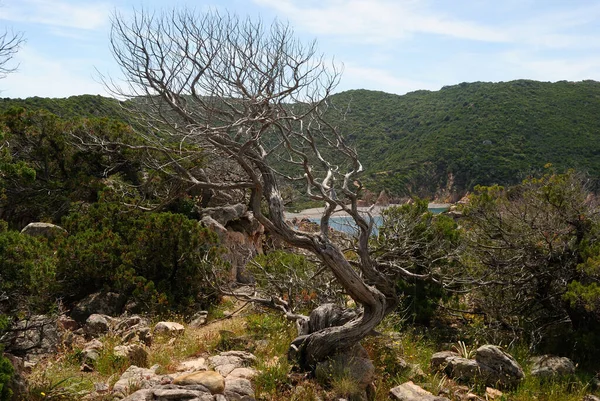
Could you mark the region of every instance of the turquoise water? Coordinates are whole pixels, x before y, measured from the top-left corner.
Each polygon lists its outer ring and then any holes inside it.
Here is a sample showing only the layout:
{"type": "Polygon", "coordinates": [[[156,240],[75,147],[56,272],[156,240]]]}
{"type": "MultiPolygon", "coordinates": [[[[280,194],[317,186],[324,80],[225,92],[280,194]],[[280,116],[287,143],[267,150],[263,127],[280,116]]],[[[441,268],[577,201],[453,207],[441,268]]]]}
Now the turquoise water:
{"type": "MultiPolygon", "coordinates": [[[[348,216],[335,216],[330,218],[330,227],[335,230],[338,231],[352,234],[357,232],[356,226],[352,218],[348,216]]],[[[377,229],[382,223],[382,216],[374,216],[374,225],[373,234],[377,234],[377,229]]],[[[438,214],[448,210],[450,207],[435,207],[437,208],[430,207],[428,210],[434,214],[438,214]]],[[[316,223],[320,223],[320,218],[314,218],[310,220],[316,223]]]]}

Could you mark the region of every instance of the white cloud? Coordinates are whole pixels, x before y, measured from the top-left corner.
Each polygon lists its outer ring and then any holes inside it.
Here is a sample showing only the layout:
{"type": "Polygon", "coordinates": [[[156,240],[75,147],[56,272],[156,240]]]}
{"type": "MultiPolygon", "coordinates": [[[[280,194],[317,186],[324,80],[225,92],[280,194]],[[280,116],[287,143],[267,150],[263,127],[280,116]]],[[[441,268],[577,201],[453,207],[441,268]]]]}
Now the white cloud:
{"type": "Polygon", "coordinates": [[[600,4],[586,3],[585,7],[576,8],[571,5],[564,9],[552,12],[540,13],[538,9],[541,5],[513,3],[511,12],[504,11],[504,21],[501,15],[496,16],[494,4],[489,4],[485,8],[487,12],[478,16],[479,21],[469,18],[461,17],[460,13],[462,9],[470,7],[470,3],[455,2],[453,7],[448,8],[448,3],[437,1],[399,0],[322,0],[317,2],[302,0],[253,0],[256,4],[273,9],[280,15],[288,19],[296,26],[315,35],[333,35],[344,37],[349,41],[380,43],[412,38],[416,34],[433,34],[458,39],[492,43],[527,44],[552,48],[567,48],[573,46],[590,48],[600,46],[600,35],[596,33],[592,35],[570,34],[562,31],[588,24],[593,25],[600,17],[600,4]]]}
{"type": "Polygon", "coordinates": [[[39,96],[60,98],[85,93],[107,95],[102,85],[95,81],[92,76],[93,66],[91,61],[79,59],[63,59],[59,60],[46,58],[38,53],[30,47],[24,46],[18,54],[20,65],[19,70],[0,81],[0,97],[24,97],[39,96]]]}
{"type": "Polygon", "coordinates": [[[436,83],[416,80],[398,78],[390,71],[385,69],[364,67],[358,65],[346,64],[344,68],[342,83],[345,87],[340,90],[349,89],[353,89],[366,88],[374,90],[378,90],[390,93],[403,94],[412,91],[424,89],[433,90],[437,90],[442,86],[436,83]]]}
{"type": "Polygon", "coordinates": [[[112,7],[107,3],[95,2],[91,3],[85,2],[70,2],[62,0],[20,0],[4,4],[0,8],[0,19],[18,22],[37,23],[47,25],[88,30],[92,30],[102,28],[107,24],[112,7]]]}

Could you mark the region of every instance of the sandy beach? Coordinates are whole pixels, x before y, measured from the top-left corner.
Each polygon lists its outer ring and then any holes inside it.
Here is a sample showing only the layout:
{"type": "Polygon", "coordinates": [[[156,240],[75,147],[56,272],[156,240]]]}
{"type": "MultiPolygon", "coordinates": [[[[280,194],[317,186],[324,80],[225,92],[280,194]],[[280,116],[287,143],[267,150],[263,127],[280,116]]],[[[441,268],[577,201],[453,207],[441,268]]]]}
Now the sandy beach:
{"type": "MultiPolygon", "coordinates": [[[[289,212],[285,213],[286,218],[292,220],[290,219],[296,218],[300,219],[304,218],[313,219],[318,219],[323,215],[325,207],[321,207],[319,208],[312,208],[303,210],[297,213],[289,212]]],[[[384,210],[390,207],[401,206],[400,204],[391,204],[387,206],[380,206],[376,205],[368,207],[360,207],[358,208],[360,212],[366,213],[370,211],[371,215],[375,216],[379,216],[382,210],[384,210]]],[[[442,203],[429,203],[428,208],[446,208],[451,206],[450,204],[442,203]]],[[[334,212],[334,216],[347,216],[348,214],[340,209],[334,212]]]]}

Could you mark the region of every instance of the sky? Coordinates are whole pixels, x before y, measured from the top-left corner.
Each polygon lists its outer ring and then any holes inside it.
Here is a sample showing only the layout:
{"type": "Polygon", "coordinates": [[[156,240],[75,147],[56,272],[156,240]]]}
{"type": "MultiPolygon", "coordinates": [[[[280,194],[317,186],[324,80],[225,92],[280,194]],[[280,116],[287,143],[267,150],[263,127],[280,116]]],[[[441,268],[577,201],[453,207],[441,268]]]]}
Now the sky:
{"type": "Polygon", "coordinates": [[[26,41],[13,60],[19,70],[0,81],[0,97],[64,97],[83,94],[109,95],[99,79],[100,74],[118,78],[119,70],[111,54],[109,44],[111,17],[116,11],[125,16],[132,15],[134,9],[161,10],[183,7],[201,10],[216,9],[269,22],[275,19],[291,24],[297,37],[306,42],[316,39],[320,52],[342,64],[345,70],[337,90],[368,89],[400,94],[422,89],[433,90],[463,82],[527,79],[546,81],[600,79],[600,0],[193,0],[0,0],[0,32],[22,33],[26,41]]]}

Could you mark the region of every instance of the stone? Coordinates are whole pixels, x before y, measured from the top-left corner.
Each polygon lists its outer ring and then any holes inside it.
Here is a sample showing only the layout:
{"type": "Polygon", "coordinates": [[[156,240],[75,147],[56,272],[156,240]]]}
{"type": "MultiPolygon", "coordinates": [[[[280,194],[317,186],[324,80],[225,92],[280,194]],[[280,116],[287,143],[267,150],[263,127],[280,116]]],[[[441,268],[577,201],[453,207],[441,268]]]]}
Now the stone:
{"type": "Polygon", "coordinates": [[[390,396],[393,400],[402,401],[450,401],[448,398],[436,396],[420,387],[416,385],[411,381],[409,381],[399,386],[395,387],[390,390],[390,396]]]}
{"type": "Polygon", "coordinates": [[[30,362],[34,363],[45,356],[56,353],[61,340],[58,324],[56,319],[45,315],[35,315],[27,319],[18,321],[13,324],[10,331],[3,337],[3,342],[6,346],[6,350],[18,355],[25,355],[25,362],[30,362]]]}
{"type": "Polygon", "coordinates": [[[85,333],[90,336],[95,337],[108,333],[110,329],[110,317],[105,315],[97,314],[91,314],[87,319],[84,328],[85,333]]]}
{"type": "Polygon", "coordinates": [[[63,315],[62,315],[58,318],[57,322],[60,328],[64,331],[74,331],[78,329],[79,328],[79,324],[73,319],[67,316],[63,315]]]}
{"type": "Polygon", "coordinates": [[[481,372],[486,379],[487,386],[494,386],[499,383],[502,386],[513,386],[519,383],[525,376],[523,370],[513,357],[496,346],[492,345],[483,345],[477,349],[475,359],[480,366],[481,372]]]}
{"type": "Polygon", "coordinates": [[[490,387],[486,387],[486,392],[485,390],[486,398],[487,399],[492,400],[496,399],[500,399],[503,395],[503,393],[499,390],[490,387]]]}
{"type": "Polygon", "coordinates": [[[338,377],[349,376],[352,380],[358,384],[361,389],[365,390],[369,384],[373,383],[375,372],[375,368],[368,355],[362,346],[359,344],[346,351],[341,351],[331,356],[328,360],[317,363],[315,370],[316,376],[325,377],[338,377]]]}
{"type": "Polygon", "coordinates": [[[225,394],[229,400],[230,397],[235,398],[235,395],[242,397],[254,397],[254,390],[250,381],[246,379],[240,378],[229,378],[225,380],[225,394]]]}
{"type": "Polygon", "coordinates": [[[154,334],[159,335],[177,336],[183,334],[185,330],[184,326],[178,323],[174,322],[160,322],[155,325],[154,330],[154,334]]]}
{"type": "Polygon", "coordinates": [[[148,353],[144,347],[138,344],[132,344],[128,345],[122,345],[114,347],[114,355],[128,358],[131,363],[138,366],[147,366],[148,360],[148,353]]]}
{"type": "Polygon", "coordinates": [[[173,382],[173,384],[186,386],[189,385],[201,385],[207,388],[212,394],[216,394],[223,393],[225,386],[225,382],[222,375],[214,371],[200,371],[187,374],[185,374],[176,378],[173,382]]]}
{"type": "Polygon", "coordinates": [[[116,393],[128,394],[130,387],[135,387],[145,389],[151,388],[162,383],[164,378],[155,373],[159,366],[155,365],[148,369],[143,368],[133,365],[131,365],[121,376],[117,382],[113,385],[113,391],[116,393]]]}
{"type": "Polygon", "coordinates": [[[467,381],[471,381],[476,378],[482,376],[479,363],[476,360],[463,358],[459,356],[456,356],[447,358],[446,363],[446,367],[444,370],[448,376],[458,380],[467,381]]]}
{"type": "Polygon", "coordinates": [[[149,401],[153,400],[153,392],[149,389],[142,389],[133,393],[127,397],[121,400],[122,401],[149,401]]]}
{"type": "Polygon", "coordinates": [[[80,324],[84,323],[91,314],[98,314],[110,316],[117,316],[121,314],[125,301],[125,297],[119,294],[110,292],[98,293],[91,294],[75,304],[71,311],[71,317],[80,324]]]}
{"type": "Polygon", "coordinates": [[[590,394],[589,394],[585,396],[584,395],[583,401],[600,401],[600,397],[595,396],[590,394]]]}
{"type": "Polygon", "coordinates": [[[206,311],[200,311],[193,316],[189,324],[189,327],[194,328],[198,328],[206,324],[207,320],[208,312],[206,311]]]}
{"type": "Polygon", "coordinates": [[[194,359],[181,362],[175,369],[180,372],[191,371],[197,371],[208,370],[208,367],[204,358],[198,358],[194,359]]]}
{"type": "Polygon", "coordinates": [[[50,240],[54,239],[61,236],[66,236],[68,235],[67,231],[63,228],[59,226],[53,224],[40,222],[34,222],[29,224],[21,230],[21,233],[27,235],[35,237],[44,237],[50,240]]]}
{"type": "Polygon", "coordinates": [[[225,377],[229,375],[234,369],[244,367],[255,362],[257,358],[252,354],[245,351],[226,351],[228,352],[223,352],[218,355],[210,357],[208,359],[209,364],[218,372],[225,377]]]}
{"type": "Polygon", "coordinates": [[[451,351],[442,351],[433,354],[430,361],[430,365],[433,370],[444,370],[448,363],[448,359],[452,357],[461,357],[458,353],[451,351]]]}
{"type": "MultiPolygon", "coordinates": [[[[189,400],[193,399],[195,400],[199,398],[209,394],[203,391],[194,390],[183,388],[164,388],[162,389],[152,389],[152,392],[155,398],[159,400],[189,400]]],[[[214,399],[211,395],[209,399],[214,399]]]]}
{"type": "Polygon", "coordinates": [[[231,371],[227,377],[228,378],[242,378],[247,379],[249,380],[254,378],[258,373],[255,369],[243,367],[241,368],[237,368],[231,371]]]}
{"type": "Polygon", "coordinates": [[[533,357],[531,360],[532,364],[531,369],[531,375],[539,377],[549,377],[570,375],[575,373],[575,365],[569,358],[550,355],[543,355],[541,356],[533,357]]]}

